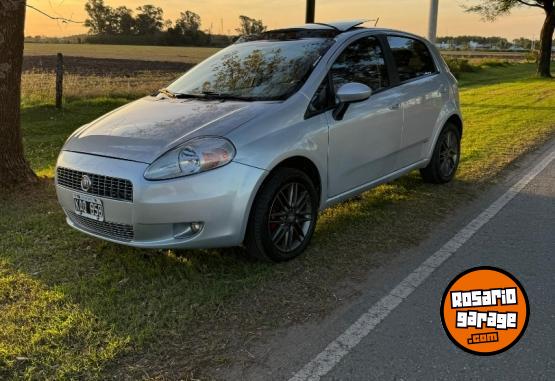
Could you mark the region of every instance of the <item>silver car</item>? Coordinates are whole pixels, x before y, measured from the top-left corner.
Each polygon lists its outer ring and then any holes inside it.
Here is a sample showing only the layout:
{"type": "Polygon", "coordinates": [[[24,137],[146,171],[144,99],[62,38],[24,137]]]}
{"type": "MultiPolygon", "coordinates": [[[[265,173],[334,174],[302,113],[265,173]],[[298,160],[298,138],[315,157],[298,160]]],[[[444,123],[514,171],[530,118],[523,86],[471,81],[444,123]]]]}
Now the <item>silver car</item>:
{"type": "Polygon", "coordinates": [[[69,137],[58,158],[56,172],[57,195],[70,226],[87,234],[113,242],[144,248],[206,248],[244,245],[249,253],[257,257],[274,261],[289,260],[305,250],[313,234],[319,211],[418,168],[426,182],[445,183],[453,179],[459,163],[462,128],[457,82],[434,46],[424,39],[408,33],[384,29],[360,27],[362,20],[324,24],[309,24],[245,37],[199,64],[165,89],[121,107],[78,129],[69,137]]]}

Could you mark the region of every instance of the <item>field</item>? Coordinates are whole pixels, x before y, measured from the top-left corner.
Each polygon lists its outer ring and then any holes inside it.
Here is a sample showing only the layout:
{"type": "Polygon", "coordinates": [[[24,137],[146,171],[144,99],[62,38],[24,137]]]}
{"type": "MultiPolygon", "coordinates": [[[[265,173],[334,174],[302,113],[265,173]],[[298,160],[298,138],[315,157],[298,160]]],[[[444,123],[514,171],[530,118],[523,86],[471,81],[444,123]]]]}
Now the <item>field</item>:
{"type": "MultiPolygon", "coordinates": [[[[170,83],[193,65],[203,60],[218,51],[220,48],[119,45],[89,44],[59,44],[25,43],[25,50],[23,88],[24,99],[27,104],[40,104],[54,98],[54,72],[56,63],[55,54],[59,52],[63,53],[66,73],[65,82],[65,98],[69,100],[82,97],[102,97],[131,98],[150,93],[170,83]]],[[[527,60],[527,54],[516,52],[451,51],[441,52],[447,59],[468,60],[473,64],[479,64],[483,61],[492,61],[521,62],[527,60]]]]}
{"type": "Polygon", "coordinates": [[[159,46],[116,45],[92,44],[59,44],[25,43],[24,55],[29,56],[51,56],[60,53],[70,56],[97,58],[105,58],[139,60],[179,62],[191,64],[196,64],[221,49],[218,48],[202,47],[181,47],[159,46]]]}
{"type": "MultiPolygon", "coordinates": [[[[25,56],[52,56],[59,52],[65,55],[96,58],[107,58],[161,61],[180,62],[192,64],[196,64],[219,50],[221,48],[198,47],[143,46],[127,45],[83,44],[59,44],[25,43],[25,56]]],[[[527,59],[528,52],[479,51],[473,50],[446,50],[441,53],[447,57],[458,57],[482,59],[499,59],[515,61],[522,61],[527,59]]]]}
{"type": "Polygon", "coordinates": [[[366,270],[400,257],[402,248],[416,244],[453,211],[476,196],[521,155],[555,136],[555,81],[535,78],[533,64],[486,66],[475,72],[461,74],[461,95],[465,124],[461,167],[456,181],[445,186],[425,185],[415,173],[366,193],[360,198],[343,203],[321,214],[315,238],[306,255],[290,263],[273,265],[254,262],[246,258],[241,249],[193,251],[152,251],[132,249],[92,239],[69,229],[56,202],[52,181],[55,158],[66,137],[77,127],[110,110],[164,85],[184,68],[165,66],[160,72],[144,63],[136,63],[132,76],[118,69],[115,61],[94,61],[91,67],[106,65],[100,72],[87,73],[77,67],[68,73],[68,97],[61,111],[53,108],[50,90],[54,83],[44,67],[27,60],[27,70],[24,76],[23,125],[26,153],[34,169],[45,177],[40,185],[12,194],[0,195],[0,317],[0,379],[104,379],[108,378],[187,379],[210,376],[209,368],[224,367],[231,361],[253,361],[248,352],[250,343],[263,337],[276,328],[307,321],[315,321],[354,293],[343,281],[355,282],[365,276],[366,270]],[[121,92],[122,81],[128,81],[127,91],[121,92]]]}
{"type": "Polygon", "coordinates": [[[459,51],[453,50],[446,50],[442,51],[442,55],[446,57],[460,57],[476,59],[499,59],[513,61],[523,61],[527,59],[529,52],[514,52],[492,51],[474,51],[466,50],[468,51],[460,50],[459,51]]]}
{"type": "MultiPolygon", "coordinates": [[[[66,101],[103,97],[131,99],[152,93],[158,89],[167,85],[188,70],[193,65],[188,63],[165,61],[140,61],[128,59],[123,60],[110,58],[88,58],[68,56],[64,58],[65,73],[64,78],[64,97],[66,101]]],[[[24,74],[22,78],[22,92],[24,105],[35,104],[39,105],[51,102],[55,96],[55,69],[56,61],[54,56],[25,56],[23,66],[24,74]]]]}

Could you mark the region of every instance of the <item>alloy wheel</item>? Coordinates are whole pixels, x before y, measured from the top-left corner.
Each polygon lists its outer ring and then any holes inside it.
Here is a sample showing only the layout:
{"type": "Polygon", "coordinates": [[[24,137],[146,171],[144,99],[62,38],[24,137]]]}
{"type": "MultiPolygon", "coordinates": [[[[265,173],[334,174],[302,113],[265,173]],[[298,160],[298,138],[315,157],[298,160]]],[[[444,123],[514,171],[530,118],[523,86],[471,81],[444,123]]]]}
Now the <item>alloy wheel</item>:
{"type": "Polygon", "coordinates": [[[293,182],[284,185],[276,194],[271,204],[268,222],[268,230],[272,241],[276,248],[283,252],[291,252],[298,248],[305,241],[314,221],[313,212],[313,202],[309,192],[303,184],[297,182],[293,182]]]}
{"type": "Polygon", "coordinates": [[[439,158],[440,164],[439,169],[443,177],[450,177],[457,166],[459,158],[459,146],[458,139],[454,131],[448,131],[445,135],[440,147],[439,158]]]}

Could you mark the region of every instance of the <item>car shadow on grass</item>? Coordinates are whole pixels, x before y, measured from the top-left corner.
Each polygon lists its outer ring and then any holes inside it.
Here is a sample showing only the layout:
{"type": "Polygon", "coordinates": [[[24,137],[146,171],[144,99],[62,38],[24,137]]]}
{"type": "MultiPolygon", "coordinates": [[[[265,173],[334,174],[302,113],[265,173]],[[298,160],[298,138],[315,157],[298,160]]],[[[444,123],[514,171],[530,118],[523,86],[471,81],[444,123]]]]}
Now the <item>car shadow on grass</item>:
{"type": "MultiPolygon", "coordinates": [[[[338,304],[333,291],[348,274],[350,279],[362,279],[370,268],[379,266],[392,258],[401,248],[415,244],[428,234],[433,223],[450,212],[457,203],[472,197],[474,187],[461,181],[441,187],[424,184],[415,173],[365,193],[362,197],[336,205],[321,214],[314,240],[305,255],[289,263],[276,265],[250,260],[241,248],[214,250],[139,250],[90,238],[66,226],[64,216],[55,199],[53,186],[50,181],[30,191],[0,200],[1,210],[8,210],[1,223],[3,271],[7,274],[21,273],[31,283],[38,281],[35,293],[46,294],[52,291],[59,292],[61,308],[44,314],[48,321],[66,320],[68,331],[57,336],[47,345],[20,346],[21,351],[11,355],[33,358],[34,371],[53,376],[94,377],[153,374],[173,378],[194,375],[202,367],[226,364],[249,341],[267,330],[321,316],[338,304]],[[87,353],[82,354],[83,342],[91,343],[87,353]],[[73,369],[71,363],[83,363],[79,369],[73,369]],[[53,348],[64,356],[53,356],[53,348]],[[71,320],[73,314],[80,318],[71,320]]],[[[32,316],[24,316],[19,337],[30,337],[47,322],[32,323],[32,316]]],[[[35,297],[24,290],[14,290],[20,306],[23,298],[35,297]]]]}

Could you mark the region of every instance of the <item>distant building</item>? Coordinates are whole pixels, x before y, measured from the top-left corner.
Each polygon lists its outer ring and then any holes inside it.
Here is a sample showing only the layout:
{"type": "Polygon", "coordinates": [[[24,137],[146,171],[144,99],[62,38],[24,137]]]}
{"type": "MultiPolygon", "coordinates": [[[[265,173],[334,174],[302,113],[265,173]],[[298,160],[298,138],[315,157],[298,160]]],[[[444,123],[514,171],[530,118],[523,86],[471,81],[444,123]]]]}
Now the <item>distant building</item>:
{"type": "Polygon", "coordinates": [[[473,41],[470,41],[468,45],[471,50],[490,49],[491,49],[491,45],[489,44],[481,44],[477,42],[473,41]]]}
{"type": "Polygon", "coordinates": [[[520,46],[516,45],[512,45],[507,49],[510,51],[517,51],[519,52],[524,51],[528,50],[520,46]]]}
{"type": "Polygon", "coordinates": [[[451,45],[452,46],[449,42],[442,42],[440,43],[436,43],[436,47],[441,50],[447,50],[451,49],[451,45]]]}

